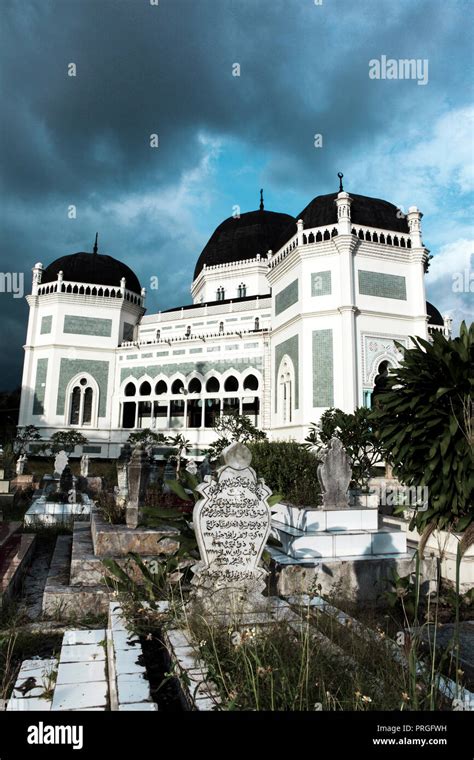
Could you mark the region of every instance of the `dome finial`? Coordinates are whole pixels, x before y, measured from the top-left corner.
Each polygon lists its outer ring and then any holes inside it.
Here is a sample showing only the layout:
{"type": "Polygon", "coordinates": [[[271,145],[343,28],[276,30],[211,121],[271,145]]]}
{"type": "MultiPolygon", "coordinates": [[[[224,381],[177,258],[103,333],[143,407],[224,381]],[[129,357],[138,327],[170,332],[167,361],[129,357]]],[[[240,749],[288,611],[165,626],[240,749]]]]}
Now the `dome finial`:
{"type": "Polygon", "coordinates": [[[260,189],[260,204],[259,208],[262,212],[264,209],[264,204],[263,193],[263,189],[260,189]]]}
{"type": "Polygon", "coordinates": [[[342,182],[343,176],[344,176],[342,172],[338,172],[339,184],[339,192],[343,192],[343,186],[342,182]]]}
{"type": "Polygon", "coordinates": [[[96,232],[95,241],[93,248],[93,254],[97,254],[98,252],[98,232],[96,232]]]}

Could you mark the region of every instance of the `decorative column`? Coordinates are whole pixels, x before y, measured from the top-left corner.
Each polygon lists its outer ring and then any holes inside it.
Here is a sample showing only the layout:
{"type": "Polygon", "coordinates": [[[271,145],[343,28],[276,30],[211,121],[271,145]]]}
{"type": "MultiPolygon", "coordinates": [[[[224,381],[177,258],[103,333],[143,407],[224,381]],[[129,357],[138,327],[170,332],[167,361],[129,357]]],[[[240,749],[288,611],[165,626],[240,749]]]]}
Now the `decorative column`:
{"type": "Polygon", "coordinates": [[[351,205],[353,200],[347,192],[342,191],[338,193],[337,199],[335,201],[337,207],[338,229],[338,235],[350,235],[352,227],[351,222],[351,205]]]}
{"type": "Polygon", "coordinates": [[[297,242],[298,246],[302,246],[303,244],[303,239],[304,223],[302,219],[298,219],[300,220],[297,220],[297,242]]]}
{"type": "Polygon", "coordinates": [[[41,262],[37,262],[32,270],[33,275],[32,280],[32,295],[38,295],[38,287],[41,283],[43,271],[43,266],[41,262]]]}
{"type": "Polygon", "coordinates": [[[416,206],[411,206],[408,211],[407,218],[412,248],[423,248],[423,244],[421,235],[422,231],[421,226],[421,220],[423,215],[416,206]]]}

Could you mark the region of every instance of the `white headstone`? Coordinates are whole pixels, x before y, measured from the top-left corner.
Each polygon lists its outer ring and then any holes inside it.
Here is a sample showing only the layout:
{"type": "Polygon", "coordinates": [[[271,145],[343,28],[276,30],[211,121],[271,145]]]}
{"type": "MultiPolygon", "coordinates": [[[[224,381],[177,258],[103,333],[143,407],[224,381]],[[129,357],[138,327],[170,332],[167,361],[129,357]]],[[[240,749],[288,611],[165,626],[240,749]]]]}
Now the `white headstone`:
{"type": "Polygon", "coordinates": [[[89,463],[89,457],[87,454],[83,454],[81,458],[80,465],[80,473],[82,477],[86,478],[88,477],[89,463]]]}
{"type": "Polygon", "coordinates": [[[193,523],[202,560],[193,568],[194,574],[195,597],[211,612],[230,615],[254,609],[265,600],[261,593],[265,587],[266,572],[259,564],[271,528],[271,512],[267,501],[272,492],[250,467],[251,453],[247,447],[239,443],[233,443],[223,453],[225,465],[218,470],[217,479],[212,479],[209,475],[197,488],[202,497],[194,506],[193,523]]]}
{"type": "Polygon", "coordinates": [[[56,455],[54,463],[54,471],[57,476],[61,476],[64,469],[68,463],[68,454],[63,450],[56,455]]]}
{"type": "Polygon", "coordinates": [[[19,475],[23,475],[24,473],[25,468],[27,460],[27,458],[25,454],[21,454],[18,458],[17,462],[16,463],[16,474],[19,475]]]}

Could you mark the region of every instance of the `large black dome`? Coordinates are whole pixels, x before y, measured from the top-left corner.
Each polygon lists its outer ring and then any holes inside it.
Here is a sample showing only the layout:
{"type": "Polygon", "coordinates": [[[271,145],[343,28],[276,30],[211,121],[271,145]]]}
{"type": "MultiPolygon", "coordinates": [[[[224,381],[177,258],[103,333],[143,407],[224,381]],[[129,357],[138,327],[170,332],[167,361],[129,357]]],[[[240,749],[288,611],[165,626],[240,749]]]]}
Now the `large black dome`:
{"type": "MultiPolygon", "coordinates": [[[[409,232],[408,224],[406,219],[395,205],[384,200],[350,193],[350,196],[353,200],[351,207],[351,220],[353,224],[379,228],[396,232],[405,233],[409,232]]],[[[316,196],[295,219],[303,219],[305,229],[328,225],[335,225],[337,221],[337,209],[335,201],[339,193],[316,196]]],[[[279,248],[296,233],[297,228],[295,222],[285,230],[279,241],[279,248]]]]}
{"type": "Polygon", "coordinates": [[[126,278],[126,289],[138,294],[142,293],[138,278],[128,266],[110,256],[96,253],[79,252],[61,257],[56,260],[46,267],[43,273],[41,282],[46,283],[56,281],[59,271],[63,271],[63,280],[70,281],[119,287],[122,277],[126,278]]]}
{"type": "Polygon", "coordinates": [[[239,218],[231,217],[222,222],[216,229],[203,250],[197,262],[194,273],[195,280],[205,265],[210,266],[253,258],[258,254],[265,255],[269,249],[276,251],[275,246],[280,239],[284,231],[294,219],[288,214],[273,212],[262,209],[242,214],[239,218]]]}
{"type": "Polygon", "coordinates": [[[428,319],[428,324],[433,325],[444,326],[444,319],[439,311],[434,305],[427,301],[426,304],[426,308],[428,319]]]}

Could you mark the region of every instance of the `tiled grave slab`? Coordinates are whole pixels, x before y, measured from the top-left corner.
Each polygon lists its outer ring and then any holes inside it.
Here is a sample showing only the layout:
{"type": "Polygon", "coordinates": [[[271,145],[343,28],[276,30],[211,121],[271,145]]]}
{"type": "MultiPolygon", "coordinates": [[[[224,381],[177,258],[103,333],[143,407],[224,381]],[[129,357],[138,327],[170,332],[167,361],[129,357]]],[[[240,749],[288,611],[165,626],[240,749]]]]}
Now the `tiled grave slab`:
{"type": "Polygon", "coordinates": [[[117,687],[119,704],[140,702],[149,700],[150,696],[149,683],[146,679],[144,673],[138,674],[123,674],[117,676],[117,687]]]}
{"type": "Polygon", "coordinates": [[[84,683],[105,680],[106,676],[105,660],[93,662],[61,662],[59,665],[57,681],[59,683],[65,684],[84,683]]]}
{"type": "Polygon", "coordinates": [[[140,702],[136,703],[121,703],[118,708],[119,711],[157,711],[158,707],[156,703],[152,702],[140,702]]]}
{"type": "MultiPolygon", "coordinates": [[[[79,644],[77,645],[67,645],[62,647],[60,659],[60,663],[67,663],[88,662],[101,661],[105,660],[105,647],[98,644],[79,644]]],[[[102,635],[105,642],[105,630],[102,635]]]]}
{"type": "Polygon", "coordinates": [[[75,711],[87,708],[95,708],[106,709],[107,705],[107,694],[108,690],[106,681],[93,682],[76,684],[63,684],[57,683],[54,694],[52,706],[52,710],[73,710],[75,711]]]}

